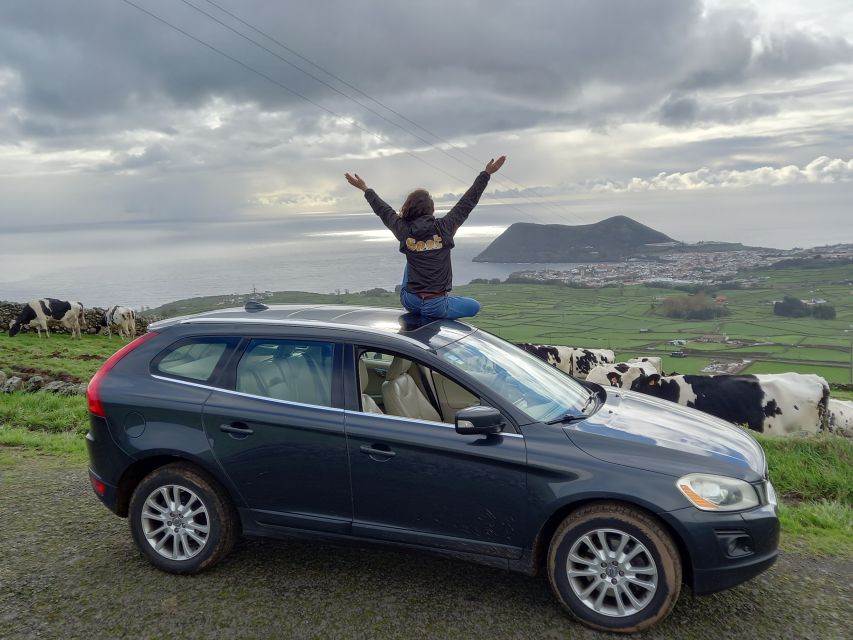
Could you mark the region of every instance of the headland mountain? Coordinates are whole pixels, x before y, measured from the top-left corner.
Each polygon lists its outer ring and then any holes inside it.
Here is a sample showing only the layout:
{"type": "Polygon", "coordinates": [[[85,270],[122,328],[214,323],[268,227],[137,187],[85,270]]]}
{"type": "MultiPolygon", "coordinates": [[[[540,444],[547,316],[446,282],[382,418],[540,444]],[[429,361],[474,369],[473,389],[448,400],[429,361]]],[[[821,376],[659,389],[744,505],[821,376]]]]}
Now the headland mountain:
{"type": "Polygon", "coordinates": [[[652,259],[663,254],[693,251],[731,251],[752,249],[739,243],[711,242],[688,244],[674,239],[663,233],[623,215],[617,215],[595,223],[582,225],[541,224],[520,222],[512,224],[483,251],[474,258],[474,262],[526,263],[618,262],[632,258],[652,259]]]}

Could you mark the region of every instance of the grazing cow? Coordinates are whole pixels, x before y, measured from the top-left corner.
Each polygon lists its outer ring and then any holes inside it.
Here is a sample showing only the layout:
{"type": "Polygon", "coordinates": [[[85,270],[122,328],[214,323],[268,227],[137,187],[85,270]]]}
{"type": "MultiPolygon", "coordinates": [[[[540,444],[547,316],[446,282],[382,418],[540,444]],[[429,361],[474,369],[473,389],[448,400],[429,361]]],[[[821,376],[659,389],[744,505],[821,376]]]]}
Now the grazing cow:
{"type": "Polygon", "coordinates": [[[663,373],[662,364],[662,357],[635,357],[626,361],[627,364],[632,365],[651,365],[657,373],[663,373]]]}
{"type": "Polygon", "coordinates": [[[59,322],[70,331],[72,339],[81,337],[81,324],[85,326],[82,303],[65,301],[49,298],[30,301],[25,304],[17,318],[10,322],[9,336],[12,337],[18,334],[22,327],[36,328],[40,338],[42,329],[49,338],[48,323],[53,322],[59,322]]]}
{"type": "Polygon", "coordinates": [[[782,373],[761,375],[720,375],[710,376],[692,375],[662,376],[658,374],[639,377],[632,382],[631,390],[692,407],[733,423],[746,425],[752,430],[773,435],[785,435],[803,431],[816,432],[827,427],[827,404],[829,397],[829,386],[823,378],[813,374],[782,373]]]}
{"type": "Polygon", "coordinates": [[[617,363],[612,365],[599,365],[593,368],[586,378],[587,381],[606,386],[630,389],[633,382],[638,378],[650,376],[659,372],[653,366],[647,363],[640,364],[622,363],[617,363]]]}
{"type": "Polygon", "coordinates": [[[124,338],[133,339],[136,337],[136,317],[133,309],[123,306],[112,306],[106,310],[100,321],[101,328],[106,327],[109,337],[111,337],[112,331],[112,326],[117,326],[120,337],[124,338]]]}
{"type": "Polygon", "coordinates": [[[829,398],[827,406],[829,429],[836,433],[850,437],[853,437],[853,401],[845,401],[829,398]]]}
{"type": "Polygon", "coordinates": [[[560,346],[541,345],[525,343],[519,343],[519,347],[572,376],[583,380],[593,368],[600,364],[611,364],[615,362],[615,355],[613,351],[601,349],[589,349],[560,346]]]}

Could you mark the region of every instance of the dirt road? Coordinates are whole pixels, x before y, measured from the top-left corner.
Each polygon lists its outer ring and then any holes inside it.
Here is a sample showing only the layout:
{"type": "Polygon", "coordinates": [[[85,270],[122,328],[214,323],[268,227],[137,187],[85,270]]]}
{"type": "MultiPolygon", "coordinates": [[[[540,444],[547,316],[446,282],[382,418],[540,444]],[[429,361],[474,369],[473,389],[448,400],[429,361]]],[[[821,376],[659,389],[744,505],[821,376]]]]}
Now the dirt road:
{"type": "MultiPolygon", "coordinates": [[[[298,542],[245,541],[215,570],[198,576],[180,577],[160,573],[144,561],[133,545],[126,522],[99,505],[88,484],[84,467],[63,459],[6,453],[0,475],[0,638],[419,638],[501,639],[506,638],[608,638],[576,624],[555,605],[545,580],[427,556],[298,542]]],[[[695,599],[685,590],[672,616],[657,628],[634,637],[675,639],[848,638],[853,617],[853,562],[785,553],[770,572],[729,592],[695,599]]]]}

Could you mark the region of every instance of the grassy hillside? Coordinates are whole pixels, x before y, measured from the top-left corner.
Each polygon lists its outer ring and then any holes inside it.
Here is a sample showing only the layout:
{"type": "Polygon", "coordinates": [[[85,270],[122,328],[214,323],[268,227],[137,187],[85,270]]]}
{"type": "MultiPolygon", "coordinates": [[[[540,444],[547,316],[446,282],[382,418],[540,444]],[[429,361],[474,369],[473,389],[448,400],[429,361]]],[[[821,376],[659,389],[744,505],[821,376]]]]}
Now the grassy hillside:
{"type": "Polygon", "coordinates": [[[109,356],[127,343],[116,336],[110,338],[98,335],[85,335],[79,340],[71,340],[68,335],[56,334],[48,338],[38,338],[34,332],[23,332],[10,339],[7,333],[0,334],[0,370],[9,376],[16,375],[23,378],[34,375],[71,382],[86,382],[109,356]]]}
{"type": "Polygon", "coordinates": [[[658,354],[664,356],[664,369],[696,374],[711,361],[752,360],[747,372],[796,371],[821,374],[831,382],[851,382],[851,344],[853,333],[853,265],[823,269],[771,271],[755,274],[768,276],[761,289],[719,290],[727,299],[731,316],[705,321],[691,321],[665,318],[657,312],[662,298],[677,294],[671,291],[638,286],[612,289],[583,290],[531,285],[476,285],[460,288],[460,292],[477,297],[484,306],[474,323],[510,340],[613,348],[619,357],[646,354],[658,354]],[[823,297],[836,308],[837,318],[833,321],[783,318],[773,314],[772,302],[787,294],[803,298],[823,297]],[[674,339],[688,339],[687,346],[680,349],[689,357],[676,359],[667,355],[676,348],[666,343],[674,339]],[[696,342],[705,335],[720,342],[696,342]]]}
{"type": "MultiPolygon", "coordinates": [[[[656,313],[662,297],[681,294],[670,290],[641,287],[583,290],[540,285],[470,285],[458,288],[456,293],[478,297],[484,308],[472,323],[511,340],[613,348],[621,358],[645,354],[662,354],[666,371],[697,372],[709,362],[745,358],[754,360],[748,371],[814,371],[837,383],[850,381],[850,345],[853,326],[853,265],[826,268],[770,271],[762,289],[719,291],[728,297],[731,316],[711,321],[671,320],[656,313]],[[773,316],[771,301],[787,294],[803,298],[822,297],[837,308],[837,320],[791,319],[773,316]],[[677,338],[687,339],[686,358],[670,358],[667,341],[677,338]],[[740,345],[730,342],[696,342],[697,337],[727,335],[729,339],[761,344],[740,345]]],[[[843,557],[853,557],[853,442],[836,436],[786,439],[758,438],[767,453],[772,477],[779,493],[787,500],[779,513],[785,535],[782,544],[843,557]]],[[[68,456],[81,465],[85,464],[83,433],[89,428],[85,398],[20,393],[0,394],[0,455],[18,456],[21,449],[68,456]]],[[[38,373],[46,377],[85,381],[124,341],[88,335],[76,342],[63,335],[41,340],[29,332],[12,338],[0,333],[0,369],[9,375],[38,373]]],[[[266,301],[274,303],[303,302],[399,307],[394,294],[345,294],[341,296],[282,291],[266,301]]],[[[179,315],[240,304],[232,295],[179,301],[155,311],[171,315],[179,315]]],[[[833,390],[833,396],[844,396],[844,392],[833,390]]]]}
{"type": "MultiPolygon", "coordinates": [[[[710,363],[747,359],[753,362],[745,371],[756,373],[791,371],[819,374],[834,383],[851,383],[851,347],[853,332],[853,264],[813,269],[770,270],[754,274],[768,278],[759,289],[718,290],[728,298],[729,316],[706,321],[668,319],[657,312],[663,298],[681,294],[672,290],[635,286],[601,289],[571,289],[552,286],[511,284],[459,286],[453,292],[477,298],[484,305],[479,315],[469,322],[512,341],[612,348],[621,359],[644,354],[663,355],[665,370],[696,374],[710,363]],[[808,318],[791,319],[773,315],[772,302],[786,295],[807,299],[822,297],[837,309],[837,318],[831,321],[808,318]],[[687,358],[670,358],[669,353],[677,348],[665,343],[676,338],[690,341],[682,349],[687,358]],[[705,335],[718,342],[696,342],[705,335]],[[721,342],[726,335],[730,342],[721,342]]],[[[320,294],[297,292],[281,292],[264,301],[270,303],[302,302],[400,307],[396,295],[320,294]]],[[[166,317],[243,304],[229,295],[179,301],[152,311],[166,317]]]]}

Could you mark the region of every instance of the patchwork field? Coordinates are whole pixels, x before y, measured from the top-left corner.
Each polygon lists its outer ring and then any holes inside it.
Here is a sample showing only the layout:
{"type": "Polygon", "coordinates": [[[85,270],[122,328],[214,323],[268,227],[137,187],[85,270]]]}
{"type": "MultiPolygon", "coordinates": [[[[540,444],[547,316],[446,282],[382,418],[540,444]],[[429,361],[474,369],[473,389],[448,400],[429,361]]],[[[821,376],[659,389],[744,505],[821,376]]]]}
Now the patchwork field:
{"type": "Polygon", "coordinates": [[[696,374],[712,362],[752,361],[744,371],[757,373],[785,371],[816,373],[835,383],[851,383],[851,346],[853,335],[853,266],[835,268],[788,271],[769,271],[759,274],[769,276],[761,289],[718,290],[719,295],[726,297],[731,316],[707,321],[689,321],[666,318],[656,312],[663,297],[683,294],[671,290],[639,287],[582,290],[539,285],[471,285],[457,288],[458,293],[475,297],[483,303],[483,311],[471,322],[510,340],[609,348],[615,350],[619,359],[645,354],[663,355],[665,370],[696,374]],[[822,298],[837,309],[837,318],[831,321],[808,318],[782,318],[773,314],[771,301],[781,299],[786,294],[805,299],[822,298]],[[686,347],[675,347],[666,343],[675,339],[688,340],[686,347]],[[687,358],[674,358],[668,354],[673,351],[683,351],[687,358]]]}
{"type": "MultiPolygon", "coordinates": [[[[708,321],[673,320],[658,313],[663,298],[684,293],[672,290],[637,286],[599,289],[574,289],[554,286],[510,284],[458,286],[453,293],[475,297],[483,304],[480,314],[469,322],[511,341],[607,348],[615,350],[620,359],[646,354],[663,355],[665,372],[697,373],[713,362],[751,361],[743,371],[753,373],[792,371],[820,374],[832,383],[853,383],[851,347],[853,343],[853,265],[814,269],[767,270],[753,275],[767,278],[758,289],[718,289],[718,295],[726,297],[730,316],[708,321]],[[772,302],[787,295],[803,299],[822,298],[837,309],[835,321],[774,316],[772,302]],[[689,341],[685,347],[675,347],[666,343],[677,338],[689,341]],[[672,358],[669,353],[681,350],[688,357],[672,358]]],[[[400,304],[394,294],[369,296],[360,294],[321,294],[298,292],[278,292],[264,302],[279,303],[306,302],[396,307],[400,304]]],[[[171,316],[236,305],[232,297],[185,299],[152,311],[157,314],[171,316]]]]}

